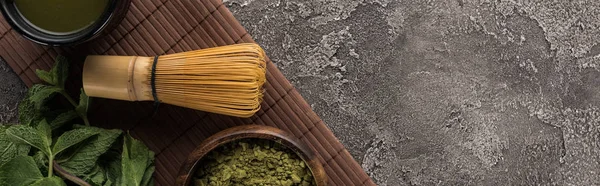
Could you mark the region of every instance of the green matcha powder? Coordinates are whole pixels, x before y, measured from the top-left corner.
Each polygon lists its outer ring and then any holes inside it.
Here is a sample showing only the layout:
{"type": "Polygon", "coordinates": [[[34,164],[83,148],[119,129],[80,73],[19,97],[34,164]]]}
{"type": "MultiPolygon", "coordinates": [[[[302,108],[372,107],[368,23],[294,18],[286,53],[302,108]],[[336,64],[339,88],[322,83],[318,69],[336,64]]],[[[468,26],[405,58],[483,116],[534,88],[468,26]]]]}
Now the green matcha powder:
{"type": "Polygon", "coordinates": [[[200,163],[200,167],[196,173],[194,180],[194,185],[201,186],[220,186],[231,185],[235,186],[242,185],[260,185],[307,186],[315,185],[311,172],[303,160],[292,151],[284,146],[277,143],[266,140],[258,139],[242,140],[226,144],[210,152],[200,163]]]}

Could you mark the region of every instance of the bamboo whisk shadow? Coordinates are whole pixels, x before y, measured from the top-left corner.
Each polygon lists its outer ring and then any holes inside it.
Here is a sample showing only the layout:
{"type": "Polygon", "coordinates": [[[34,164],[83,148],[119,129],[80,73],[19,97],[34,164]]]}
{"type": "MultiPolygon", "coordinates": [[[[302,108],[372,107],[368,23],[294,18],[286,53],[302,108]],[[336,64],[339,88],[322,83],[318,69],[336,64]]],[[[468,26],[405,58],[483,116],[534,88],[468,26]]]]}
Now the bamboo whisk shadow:
{"type": "Polygon", "coordinates": [[[239,117],[249,117],[259,110],[263,94],[263,86],[266,80],[266,65],[264,51],[256,44],[238,44],[154,57],[126,56],[87,56],[83,71],[83,78],[84,90],[89,96],[132,101],[155,101],[210,112],[239,117]]]}

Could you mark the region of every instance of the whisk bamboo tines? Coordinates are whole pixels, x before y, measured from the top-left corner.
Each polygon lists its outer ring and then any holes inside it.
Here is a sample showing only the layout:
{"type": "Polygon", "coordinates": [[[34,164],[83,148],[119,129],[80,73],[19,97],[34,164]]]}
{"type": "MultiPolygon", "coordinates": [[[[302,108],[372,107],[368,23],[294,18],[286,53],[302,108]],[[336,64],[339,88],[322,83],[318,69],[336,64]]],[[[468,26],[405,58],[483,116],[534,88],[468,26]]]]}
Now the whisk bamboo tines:
{"type": "Polygon", "coordinates": [[[132,101],[156,101],[204,111],[240,117],[251,117],[260,107],[265,79],[266,67],[264,51],[257,44],[237,44],[232,45],[153,57],[127,56],[87,56],[83,71],[83,78],[84,90],[89,96],[132,101]]]}

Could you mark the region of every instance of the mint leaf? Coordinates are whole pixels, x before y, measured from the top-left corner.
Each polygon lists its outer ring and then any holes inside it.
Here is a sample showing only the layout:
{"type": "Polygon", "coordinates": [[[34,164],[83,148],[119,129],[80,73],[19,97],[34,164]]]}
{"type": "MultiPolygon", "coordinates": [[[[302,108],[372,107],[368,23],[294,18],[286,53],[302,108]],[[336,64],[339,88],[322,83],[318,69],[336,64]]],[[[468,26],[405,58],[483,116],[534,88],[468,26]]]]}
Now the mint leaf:
{"type": "Polygon", "coordinates": [[[39,69],[35,72],[38,77],[45,82],[51,85],[57,86],[58,87],[63,88],[68,76],[68,69],[69,64],[67,59],[63,56],[57,56],[55,63],[52,69],[48,72],[49,71],[39,70],[39,69]]]}
{"type": "Polygon", "coordinates": [[[155,170],[155,166],[149,166],[145,171],[145,173],[142,179],[142,184],[140,184],[146,186],[150,185],[154,185],[153,174],[155,170]]]}
{"type": "Polygon", "coordinates": [[[43,70],[37,69],[35,72],[38,77],[39,78],[45,82],[52,85],[57,85],[56,78],[54,75],[49,72],[43,70]]]}
{"type": "Polygon", "coordinates": [[[16,143],[21,144],[26,144],[34,147],[42,151],[43,152],[48,156],[51,154],[48,152],[49,148],[48,142],[46,141],[45,137],[42,137],[33,127],[24,125],[15,125],[10,127],[10,128],[6,130],[6,133],[11,140],[16,143]]]}
{"type": "Polygon", "coordinates": [[[83,89],[81,89],[80,98],[78,106],[77,105],[76,110],[83,118],[83,116],[87,116],[88,107],[90,98],[86,95],[83,89]]]}
{"type": "Polygon", "coordinates": [[[119,185],[125,185],[138,186],[147,185],[150,183],[144,183],[146,175],[149,174],[145,171],[154,171],[154,168],[149,168],[154,166],[153,162],[154,158],[154,153],[147,148],[143,143],[139,141],[134,139],[129,135],[125,135],[121,163],[122,167],[121,172],[122,172],[119,185]]]}
{"type": "Polygon", "coordinates": [[[47,120],[43,120],[36,126],[36,130],[39,136],[42,137],[43,141],[44,141],[45,145],[48,149],[46,150],[50,150],[50,146],[52,143],[52,137],[51,132],[52,132],[51,128],[46,121],[47,120]]]}
{"type": "Polygon", "coordinates": [[[28,125],[34,120],[40,117],[41,117],[41,115],[35,108],[35,104],[28,99],[26,98],[19,103],[18,115],[19,113],[19,121],[24,125],[28,125]]]}
{"type": "Polygon", "coordinates": [[[28,156],[19,156],[3,165],[0,169],[0,185],[7,185],[14,186],[23,185],[29,185],[43,178],[43,177],[40,171],[37,167],[32,157],[28,156]]]}
{"type": "Polygon", "coordinates": [[[41,151],[36,151],[34,155],[33,154],[33,158],[38,168],[44,176],[48,174],[48,159],[45,154],[41,151]]]}
{"type": "Polygon", "coordinates": [[[121,169],[121,162],[120,157],[115,159],[114,160],[109,162],[107,167],[106,168],[106,172],[107,182],[104,184],[107,185],[120,185],[121,181],[120,180],[122,172],[121,169]]]}
{"type": "Polygon", "coordinates": [[[53,152],[55,156],[57,154],[68,148],[81,142],[99,133],[99,131],[84,128],[82,129],[75,129],[64,133],[59,137],[54,145],[52,152],[53,152]]]}
{"type": "Polygon", "coordinates": [[[98,165],[96,165],[89,174],[83,177],[82,179],[91,184],[96,186],[100,186],[104,184],[107,178],[106,177],[105,169],[98,165]]]}
{"type": "Polygon", "coordinates": [[[33,186],[66,186],[66,184],[60,177],[54,176],[53,177],[49,177],[43,178],[37,181],[30,185],[33,186]]]}
{"type": "Polygon", "coordinates": [[[29,145],[18,144],[11,141],[9,137],[5,132],[8,127],[4,126],[3,126],[1,127],[0,128],[0,166],[10,161],[17,156],[22,155],[27,155],[30,149],[29,145]]]}
{"type": "Polygon", "coordinates": [[[73,110],[69,110],[69,111],[62,113],[55,118],[50,124],[51,128],[54,129],[55,129],[59,128],[70,121],[77,118],[78,116],[77,112],[73,110]]]}
{"type": "Polygon", "coordinates": [[[74,152],[68,157],[58,157],[61,161],[60,166],[67,171],[77,176],[85,176],[98,163],[98,159],[101,155],[106,153],[115,142],[120,135],[121,137],[122,131],[117,129],[110,130],[99,128],[86,126],[81,129],[86,129],[98,132],[98,135],[86,140],[85,144],[74,152]]]}
{"type": "Polygon", "coordinates": [[[36,124],[43,118],[42,111],[46,110],[45,108],[39,109],[36,108],[35,103],[30,100],[29,97],[34,94],[33,90],[35,89],[31,88],[28,94],[25,99],[22,100],[19,105],[19,120],[22,124],[27,125],[31,125],[36,124]]]}
{"type": "Polygon", "coordinates": [[[44,103],[57,93],[60,93],[63,89],[59,87],[51,86],[37,84],[30,88],[30,93],[33,93],[28,95],[28,100],[29,100],[34,103],[35,107],[35,109],[40,110],[41,110],[44,103]]]}
{"type": "Polygon", "coordinates": [[[60,55],[56,57],[54,66],[51,70],[50,72],[55,78],[58,87],[63,88],[68,77],[69,71],[69,63],[66,57],[60,55]]]}

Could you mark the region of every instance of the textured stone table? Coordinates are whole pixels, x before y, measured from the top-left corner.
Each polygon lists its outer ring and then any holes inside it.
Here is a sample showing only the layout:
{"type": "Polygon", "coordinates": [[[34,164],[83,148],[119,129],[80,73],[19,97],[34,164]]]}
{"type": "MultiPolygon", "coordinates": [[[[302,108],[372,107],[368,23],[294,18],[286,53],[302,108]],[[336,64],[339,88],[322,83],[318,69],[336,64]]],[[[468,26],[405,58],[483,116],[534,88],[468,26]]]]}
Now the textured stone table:
{"type": "Polygon", "coordinates": [[[600,1],[586,0],[560,1],[532,0],[257,0],[228,0],[226,4],[257,41],[264,46],[274,62],[307,100],[378,185],[569,185],[600,185],[600,73],[598,69],[600,62],[600,1]]]}

